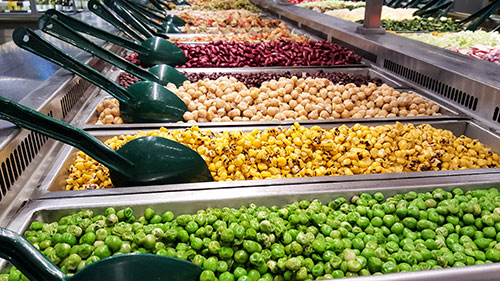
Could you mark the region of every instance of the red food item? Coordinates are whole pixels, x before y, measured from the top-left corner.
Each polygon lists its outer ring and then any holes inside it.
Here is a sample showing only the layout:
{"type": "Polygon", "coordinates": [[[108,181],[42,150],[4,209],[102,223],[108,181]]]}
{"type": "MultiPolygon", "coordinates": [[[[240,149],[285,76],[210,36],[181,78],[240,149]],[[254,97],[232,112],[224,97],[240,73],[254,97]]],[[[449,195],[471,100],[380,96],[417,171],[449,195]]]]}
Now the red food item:
{"type": "Polygon", "coordinates": [[[500,65],[500,47],[498,46],[493,47],[480,44],[477,44],[473,46],[468,48],[459,48],[451,47],[446,49],[462,54],[473,57],[479,59],[495,63],[500,65]]]}
{"type": "MultiPolygon", "coordinates": [[[[284,40],[279,41],[261,42],[254,43],[229,41],[230,42],[219,41],[203,44],[192,45],[186,44],[177,44],[184,53],[189,62],[179,67],[181,68],[192,67],[253,67],[278,66],[326,66],[356,64],[360,63],[361,57],[350,50],[337,44],[326,41],[293,42],[284,40]]],[[[125,58],[136,64],[140,64],[136,53],[125,58]]]]}

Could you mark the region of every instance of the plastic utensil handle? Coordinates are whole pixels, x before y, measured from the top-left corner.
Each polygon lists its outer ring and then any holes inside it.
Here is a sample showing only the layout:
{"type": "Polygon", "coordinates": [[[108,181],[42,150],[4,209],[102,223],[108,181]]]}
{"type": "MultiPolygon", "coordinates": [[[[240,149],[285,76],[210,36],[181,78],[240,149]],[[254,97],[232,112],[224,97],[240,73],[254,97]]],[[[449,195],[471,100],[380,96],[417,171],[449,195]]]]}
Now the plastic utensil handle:
{"type": "Polygon", "coordinates": [[[158,32],[160,32],[164,33],[165,29],[160,25],[149,18],[139,11],[137,11],[135,7],[123,1],[113,1],[116,3],[126,10],[134,17],[140,21],[146,26],[151,26],[155,28],[158,32]]]}
{"type": "MultiPolygon", "coordinates": [[[[157,9],[162,9],[167,8],[165,9],[171,10],[171,8],[167,5],[163,5],[163,6],[156,0],[149,0],[149,2],[153,4],[157,9]]],[[[164,4],[163,2],[162,4],[164,4]]]]}
{"type": "Polygon", "coordinates": [[[144,8],[142,9],[147,10],[153,13],[156,13],[162,15],[166,15],[166,12],[163,10],[158,9],[144,4],[137,1],[132,0],[128,0],[128,2],[139,7],[144,8]]]}
{"type": "Polygon", "coordinates": [[[90,0],[88,3],[88,9],[114,26],[129,36],[141,42],[145,39],[135,31],[133,30],[124,23],[109,11],[106,7],[96,0],[90,0]]]}
{"type": "Polygon", "coordinates": [[[131,162],[95,138],[85,131],[48,116],[24,106],[4,98],[0,96],[0,118],[13,123],[19,126],[39,133],[75,147],[81,150],[109,168],[113,170],[120,170],[128,166],[134,166],[131,162]]]}
{"type": "Polygon", "coordinates": [[[44,15],[39,18],[39,25],[40,29],[47,33],[86,51],[91,53],[104,60],[124,70],[137,76],[143,80],[147,80],[157,82],[161,84],[161,82],[156,76],[149,72],[120,57],[112,52],[101,47],[92,42],[78,33],[72,30],[66,25],[58,20],[49,15],[44,15]]]}
{"type": "Polygon", "coordinates": [[[66,276],[60,269],[49,260],[22,236],[10,230],[0,227],[0,257],[9,261],[31,280],[44,281],[65,281],[66,276]]]}
{"type": "MultiPolygon", "coordinates": [[[[54,9],[50,9],[45,12],[45,15],[51,15],[57,18],[57,19],[73,29],[79,32],[87,34],[101,39],[123,47],[139,53],[147,53],[148,50],[135,42],[129,40],[118,36],[98,28],[92,26],[84,22],[74,18],[66,15],[54,9]]],[[[137,42],[139,43],[143,41],[137,42]]]]}
{"type": "Polygon", "coordinates": [[[129,24],[131,25],[137,30],[141,33],[147,38],[153,37],[155,36],[155,32],[135,18],[131,13],[127,11],[120,5],[113,0],[105,0],[104,2],[106,6],[113,10],[115,12],[129,24]]]}
{"type": "Polygon", "coordinates": [[[122,3],[125,3],[132,8],[137,12],[139,12],[152,19],[154,19],[162,22],[166,20],[165,15],[166,14],[156,12],[156,9],[152,11],[136,2],[124,0],[122,3]]]}
{"type": "Polygon", "coordinates": [[[132,97],[130,95],[125,89],[100,73],[77,60],[68,55],[58,48],[36,34],[33,30],[22,26],[15,29],[13,35],[13,41],[20,47],[61,66],[62,67],[69,70],[94,84],[109,93],[123,103],[128,103],[132,97]]]}

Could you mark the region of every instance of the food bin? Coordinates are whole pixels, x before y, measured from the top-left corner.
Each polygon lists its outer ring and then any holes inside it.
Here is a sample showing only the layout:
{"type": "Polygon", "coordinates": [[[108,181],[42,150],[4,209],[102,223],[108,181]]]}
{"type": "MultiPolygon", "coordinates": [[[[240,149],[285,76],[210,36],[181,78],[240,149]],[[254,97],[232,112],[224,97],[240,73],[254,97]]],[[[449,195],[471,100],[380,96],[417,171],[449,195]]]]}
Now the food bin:
{"type": "MultiPolygon", "coordinates": [[[[132,193],[162,191],[193,190],[230,188],[276,186],[311,183],[345,182],[375,180],[383,181],[391,179],[431,178],[435,177],[498,173],[500,172],[500,168],[491,168],[411,172],[376,174],[347,175],[312,177],[304,177],[272,179],[192,183],[152,186],[69,191],[65,191],[66,179],[69,174],[69,168],[75,161],[78,150],[66,145],[54,156],[51,167],[47,169],[45,176],[40,181],[40,185],[34,194],[34,198],[51,198],[87,196],[132,193]]],[[[491,148],[492,152],[500,153],[500,137],[469,120],[442,120],[438,121],[408,120],[400,123],[411,123],[415,125],[428,124],[435,128],[449,130],[456,136],[463,135],[473,139],[477,139],[486,147],[491,148]]],[[[205,128],[201,127],[200,130],[223,131],[250,131],[254,129],[263,129],[277,127],[253,122],[240,126],[232,125],[205,128]]],[[[319,125],[324,129],[330,129],[344,125],[350,127],[358,123],[368,126],[395,124],[391,122],[384,122],[373,120],[365,120],[361,122],[340,120],[319,125]]],[[[128,134],[136,134],[137,128],[129,129],[124,127],[113,130],[93,130],[88,132],[103,141],[117,135],[128,134]]],[[[169,129],[181,129],[191,126],[184,124],[173,124],[169,129]]],[[[309,123],[302,126],[309,128],[318,124],[309,123]]],[[[142,131],[153,131],[152,127],[142,131]]]]}
{"type": "MultiPolygon", "coordinates": [[[[347,68],[331,67],[323,67],[319,68],[313,67],[301,67],[286,69],[279,67],[276,68],[266,67],[264,68],[254,68],[250,69],[246,68],[214,68],[184,69],[180,72],[191,73],[271,73],[282,73],[286,72],[295,73],[300,78],[304,73],[314,73],[321,70],[326,73],[333,73],[340,72],[366,76],[379,79],[384,83],[392,87],[401,92],[416,93],[403,82],[393,78],[375,69],[368,67],[351,67],[347,68]]],[[[96,129],[115,128],[122,125],[112,124],[96,125],[98,118],[98,113],[95,108],[105,99],[110,98],[108,94],[100,90],[96,97],[88,101],[82,108],[72,122],[79,127],[87,130],[96,129]]],[[[440,107],[440,115],[430,116],[373,118],[376,120],[404,120],[409,119],[413,120],[417,119],[428,120],[458,118],[462,118],[458,112],[452,105],[436,100],[435,96],[422,92],[418,92],[422,97],[435,103],[440,107]]],[[[165,126],[170,126],[174,124],[170,123],[160,124],[156,123],[127,123],[128,128],[139,128],[165,126]]],[[[247,123],[247,121],[233,121],[231,122],[207,122],[189,123],[189,124],[201,126],[224,126],[228,123],[247,123]]],[[[282,125],[293,124],[294,120],[285,120],[283,121],[275,120],[273,121],[258,121],[267,124],[277,124],[282,125]]],[[[323,120],[305,120],[300,122],[305,124],[310,123],[328,123],[335,119],[325,119],[323,120]]],[[[111,75],[117,82],[120,71],[116,71],[111,75]]],[[[361,122],[366,119],[362,118],[352,119],[336,119],[338,120],[355,120],[361,122]]]]}
{"type": "MultiPolygon", "coordinates": [[[[64,216],[73,214],[84,209],[91,209],[95,215],[104,214],[105,208],[112,207],[118,208],[131,207],[135,214],[143,214],[146,208],[152,208],[159,212],[172,211],[175,215],[195,213],[199,209],[247,206],[251,203],[268,207],[274,206],[283,207],[287,204],[297,201],[318,199],[324,204],[341,196],[349,200],[352,196],[367,193],[373,194],[379,191],[386,197],[413,191],[417,193],[431,191],[439,187],[448,192],[460,186],[464,191],[491,188],[500,188],[500,185],[495,177],[479,175],[473,176],[451,176],[428,180],[422,183],[422,179],[395,180],[382,182],[376,181],[371,181],[347,183],[330,183],[278,186],[271,186],[259,188],[243,188],[234,193],[229,190],[203,190],[195,192],[183,191],[168,193],[150,193],[114,196],[83,198],[73,198],[54,200],[41,200],[31,201],[21,208],[17,216],[7,227],[20,233],[28,229],[31,222],[36,221],[49,222],[58,220],[64,216]],[[468,181],[475,182],[469,185],[468,181]]],[[[477,265],[427,271],[416,271],[401,273],[386,274],[379,276],[349,278],[345,280],[387,280],[391,281],[402,280],[447,280],[452,281],[496,280],[500,266],[499,262],[494,264],[477,265]]],[[[1,272],[6,272],[9,266],[0,262],[1,272]]]]}

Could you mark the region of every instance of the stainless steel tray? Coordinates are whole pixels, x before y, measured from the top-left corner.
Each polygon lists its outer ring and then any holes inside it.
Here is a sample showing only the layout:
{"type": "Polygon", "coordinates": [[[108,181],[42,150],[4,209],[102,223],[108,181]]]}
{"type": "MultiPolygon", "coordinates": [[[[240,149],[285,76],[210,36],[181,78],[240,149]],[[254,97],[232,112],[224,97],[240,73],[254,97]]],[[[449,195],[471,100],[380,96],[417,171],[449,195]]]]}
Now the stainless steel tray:
{"type": "MultiPolygon", "coordinates": [[[[343,176],[332,176],[278,179],[234,181],[212,182],[177,184],[121,188],[75,191],[64,191],[65,181],[68,175],[68,169],[73,163],[78,150],[65,145],[54,159],[53,164],[45,173],[46,177],[41,180],[40,187],[33,193],[33,198],[57,198],[101,195],[154,192],[163,191],[194,190],[228,188],[255,187],[287,185],[297,184],[343,182],[376,180],[385,181],[391,179],[398,179],[425,178],[425,182],[431,178],[444,176],[500,173],[500,168],[492,168],[444,171],[436,171],[378,174],[343,176]]],[[[436,128],[448,129],[456,135],[464,135],[473,139],[477,139],[486,146],[491,148],[495,152],[500,153],[500,136],[494,134],[467,120],[459,121],[446,120],[438,121],[419,121],[401,123],[429,124],[436,128]]],[[[94,130],[89,133],[102,140],[123,134],[134,134],[138,130],[121,128],[116,130],[94,130]]],[[[225,131],[240,130],[249,131],[256,128],[263,129],[276,126],[257,124],[253,124],[225,127],[221,126],[208,128],[213,131],[225,131]]],[[[343,125],[352,126],[357,123],[370,126],[382,125],[390,123],[371,120],[365,122],[348,122],[344,121],[321,124],[322,128],[329,129],[343,125]]],[[[175,128],[184,128],[187,126],[179,123],[175,128]]],[[[317,124],[304,124],[304,126],[311,127],[317,124]]],[[[151,129],[146,129],[145,131],[151,131],[151,129]]]]}
{"type": "MultiPolygon", "coordinates": [[[[223,35],[219,33],[212,33],[200,32],[198,33],[170,33],[166,34],[171,38],[169,39],[181,38],[185,39],[186,38],[191,38],[199,36],[214,36],[223,35]]],[[[287,23],[287,28],[292,34],[305,36],[314,41],[318,41],[323,39],[322,38],[307,32],[301,29],[296,28],[288,24],[287,23]]],[[[179,42],[179,43],[186,44],[196,44],[209,43],[209,42],[187,41],[183,42],[179,42]]],[[[233,29],[243,31],[240,33],[246,33],[245,31],[249,29],[241,28],[231,28],[233,29]]],[[[208,28],[212,30],[216,30],[218,28],[208,28]]]]}
{"type": "MultiPolygon", "coordinates": [[[[91,209],[96,214],[103,214],[106,207],[131,207],[136,214],[141,213],[148,207],[154,208],[157,212],[172,211],[178,215],[184,213],[193,213],[198,209],[231,207],[235,208],[251,203],[268,206],[283,206],[294,201],[318,199],[325,203],[343,195],[348,200],[354,195],[364,192],[373,193],[382,192],[386,197],[411,191],[424,192],[439,188],[449,191],[457,187],[467,190],[495,187],[500,188],[497,177],[477,175],[464,177],[445,177],[439,178],[432,182],[415,179],[404,180],[370,181],[351,183],[336,183],[280,186],[271,186],[259,188],[242,188],[235,192],[228,192],[228,190],[203,190],[195,192],[186,191],[182,192],[141,194],[84,198],[74,198],[55,200],[42,200],[30,201],[20,211],[15,219],[7,227],[20,233],[29,228],[30,223],[34,221],[56,221],[64,216],[75,213],[82,209],[91,209]]],[[[350,278],[344,280],[375,280],[398,281],[408,280],[413,281],[420,280],[424,281],[431,280],[453,281],[498,280],[499,263],[485,265],[460,267],[448,269],[390,274],[386,275],[350,278]]],[[[0,271],[6,271],[6,264],[0,271]]]]}
{"type": "MultiPolygon", "coordinates": [[[[216,68],[204,68],[198,71],[200,69],[186,69],[185,72],[190,73],[204,72],[208,73],[223,72],[250,73],[255,72],[278,73],[288,71],[300,75],[304,72],[315,72],[321,69],[322,70],[329,73],[334,72],[345,72],[379,78],[385,83],[394,88],[415,93],[415,90],[405,88],[403,83],[393,79],[371,68],[315,68],[293,69],[259,68],[258,72],[252,69],[238,68],[237,69],[225,68],[220,69],[216,68]]],[[[136,123],[120,125],[95,125],[98,119],[98,115],[96,108],[103,100],[111,97],[106,93],[101,91],[99,95],[89,101],[72,121],[75,125],[86,130],[99,129],[113,129],[118,127],[127,126],[127,128],[147,128],[163,126],[171,126],[170,123],[161,124],[155,123],[144,123],[140,124],[136,123]]],[[[425,120],[460,119],[458,111],[449,105],[434,99],[435,96],[424,93],[420,94],[427,99],[432,101],[441,107],[440,112],[443,115],[435,116],[401,117],[372,118],[379,121],[385,120],[389,121],[400,120],[425,120]]],[[[277,121],[243,122],[216,122],[188,123],[186,124],[201,126],[223,126],[227,123],[244,124],[251,123],[265,124],[288,125],[293,123],[297,120],[277,121]]],[[[338,122],[348,120],[353,120],[357,122],[361,122],[367,119],[345,119],[311,120],[301,121],[301,123],[328,123],[332,121],[338,122]]],[[[120,72],[118,71],[111,76],[116,80],[120,72]]]]}

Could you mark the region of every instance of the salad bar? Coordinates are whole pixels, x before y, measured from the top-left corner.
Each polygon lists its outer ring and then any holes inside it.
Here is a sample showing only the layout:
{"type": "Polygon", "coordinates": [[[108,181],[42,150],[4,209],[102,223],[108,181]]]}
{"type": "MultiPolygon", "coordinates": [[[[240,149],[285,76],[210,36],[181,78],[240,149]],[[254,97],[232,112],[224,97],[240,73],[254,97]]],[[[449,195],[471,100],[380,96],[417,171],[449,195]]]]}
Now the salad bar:
{"type": "Polygon", "coordinates": [[[87,12],[72,16],[50,9],[39,20],[40,33],[24,26],[15,29],[12,42],[0,46],[1,77],[0,106],[0,176],[0,259],[0,281],[77,280],[100,275],[113,279],[220,281],[260,281],[327,280],[342,278],[349,280],[497,280],[500,260],[500,34],[495,30],[497,1],[470,16],[457,17],[447,1],[387,1],[376,16],[373,1],[165,0],[90,0],[87,12]],[[366,18],[380,17],[380,27],[374,34],[359,31],[366,18]],[[158,272],[146,269],[161,262],[165,264],[158,272]],[[15,79],[23,81],[25,88],[12,84],[15,79]]]}

